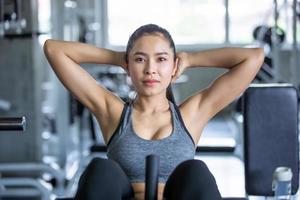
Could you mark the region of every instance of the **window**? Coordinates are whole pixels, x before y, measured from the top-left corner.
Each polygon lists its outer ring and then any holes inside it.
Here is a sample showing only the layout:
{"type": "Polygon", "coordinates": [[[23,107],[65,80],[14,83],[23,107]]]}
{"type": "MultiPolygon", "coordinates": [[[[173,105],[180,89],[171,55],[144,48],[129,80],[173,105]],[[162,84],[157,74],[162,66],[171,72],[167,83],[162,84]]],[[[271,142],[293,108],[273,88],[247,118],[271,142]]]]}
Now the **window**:
{"type": "MultiPolygon", "coordinates": [[[[274,0],[242,0],[244,1],[236,0],[229,0],[229,16],[230,24],[229,31],[230,43],[249,43],[253,42],[253,38],[252,34],[255,28],[260,25],[274,26],[274,0]]],[[[283,29],[286,34],[285,42],[290,43],[292,42],[292,35],[293,9],[292,11],[293,0],[277,0],[278,5],[277,10],[279,11],[278,26],[283,29]]],[[[300,35],[298,30],[298,32],[298,38],[300,35]]]]}
{"type": "MultiPolygon", "coordinates": [[[[256,27],[261,25],[274,26],[274,0],[200,0],[166,0],[162,1],[158,0],[130,0],[126,1],[118,0],[107,0],[108,10],[108,40],[110,45],[126,45],[128,38],[136,28],[144,24],[151,23],[157,24],[169,30],[174,40],[177,45],[210,44],[223,44],[226,39],[226,33],[228,36],[228,42],[234,44],[248,44],[253,42],[253,32],[256,27]],[[225,27],[226,19],[226,1],[228,1],[228,7],[229,17],[228,15],[229,26],[225,27]]],[[[277,0],[278,4],[278,9],[280,13],[278,21],[279,27],[283,29],[286,34],[286,43],[292,43],[292,23],[293,12],[292,8],[293,0],[277,0]]],[[[297,37],[300,38],[300,28],[297,31],[297,37]]]]}
{"type": "Polygon", "coordinates": [[[50,0],[38,0],[38,13],[39,29],[38,29],[40,32],[49,33],[51,29],[51,22],[50,18],[51,16],[50,9],[51,11],[50,4],[50,0]]]}
{"type": "Polygon", "coordinates": [[[246,1],[234,0],[229,0],[229,19],[230,23],[229,34],[229,39],[231,43],[249,43],[253,41],[252,33],[256,26],[268,23],[267,20],[271,19],[273,14],[273,8],[272,6],[273,0],[250,0],[246,1]]]}
{"type": "Polygon", "coordinates": [[[144,24],[151,23],[157,24],[169,30],[176,44],[191,44],[208,43],[210,44],[223,43],[225,39],[225,8],[223,0],[204,0],[200,1],[196,0],[166,0],[162,1],[158,0],[154,0],[150,1],[146,0],[130,0],[126,1],[118,0],[108,0],[108,36],[109,44],[114,45],[126,45],[127,41],[129,37],[135,29],[144,24]]]}

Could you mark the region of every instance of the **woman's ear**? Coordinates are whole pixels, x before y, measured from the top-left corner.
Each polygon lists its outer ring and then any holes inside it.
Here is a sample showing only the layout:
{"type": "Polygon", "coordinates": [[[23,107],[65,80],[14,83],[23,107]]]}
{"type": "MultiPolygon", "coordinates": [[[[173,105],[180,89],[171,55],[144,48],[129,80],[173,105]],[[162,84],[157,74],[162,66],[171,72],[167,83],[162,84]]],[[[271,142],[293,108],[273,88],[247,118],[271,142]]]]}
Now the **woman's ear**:
{"type": "Polygon", "coordinates": [[[178,63],[179,59],[177,58],[176,58],[174,63],[174,67],[172,72],[172,76],[174,76],[176,74],[178,67],[178,63]]]}

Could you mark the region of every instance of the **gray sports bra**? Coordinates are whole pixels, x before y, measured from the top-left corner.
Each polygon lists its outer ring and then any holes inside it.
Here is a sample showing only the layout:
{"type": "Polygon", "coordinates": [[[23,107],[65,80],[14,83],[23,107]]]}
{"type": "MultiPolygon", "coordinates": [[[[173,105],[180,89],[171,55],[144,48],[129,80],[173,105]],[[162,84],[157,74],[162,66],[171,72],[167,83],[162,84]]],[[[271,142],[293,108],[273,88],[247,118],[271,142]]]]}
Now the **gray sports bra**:
{"type": "Polygon", "coordinates": [[[172,116],[173,129],[171,135],[165,138],[157,140],[147,140],[140,137],[134,132],[133,128],[131,115],[132,109],[132,104],[126,104],[124,107],[119,125],[114,133],[108,143],[107,154],[108,158],[117,161],[129,178],[132,183],[141,182],[145,182],[145,156],[152,154],[157,154],[160,158],[160,165],[159,182],[165,183],[171,173],[179,163],[189,159],[194,159],[195,151],[196,147],[191,136],[187,130],[184,124],[178,109],[172,102],[169,102],[172,116]]]}

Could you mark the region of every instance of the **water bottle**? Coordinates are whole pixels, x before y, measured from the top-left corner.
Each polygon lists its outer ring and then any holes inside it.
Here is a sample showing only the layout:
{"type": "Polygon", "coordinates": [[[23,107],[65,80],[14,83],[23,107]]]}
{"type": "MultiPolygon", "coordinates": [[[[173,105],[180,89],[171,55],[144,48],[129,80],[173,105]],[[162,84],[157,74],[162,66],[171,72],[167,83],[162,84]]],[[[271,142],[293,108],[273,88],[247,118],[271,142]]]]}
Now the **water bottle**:
{"type": "Polygon", "coordinates": [[[272,189],[274,192],[274,199],[277,200],[291,200],[291,187],[292,173],[291,168],[287,167],[277,167],[273,174],[272,189]]]}

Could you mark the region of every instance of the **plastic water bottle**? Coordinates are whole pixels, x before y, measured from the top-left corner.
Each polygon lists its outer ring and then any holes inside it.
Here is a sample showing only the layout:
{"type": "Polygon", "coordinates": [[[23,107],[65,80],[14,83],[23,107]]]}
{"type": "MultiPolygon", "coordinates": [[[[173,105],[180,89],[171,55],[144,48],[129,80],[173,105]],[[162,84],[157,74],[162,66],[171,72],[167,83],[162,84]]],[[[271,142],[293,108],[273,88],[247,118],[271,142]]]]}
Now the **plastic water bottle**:
{"type": "Polygon", "coordinates": [[[273,190],[275,195],[274,198],[276,200],[291,200],[291,187],[292,173],[291,168],[285,167],[277,167],[273,174],[272,190],[273,190]]]}

